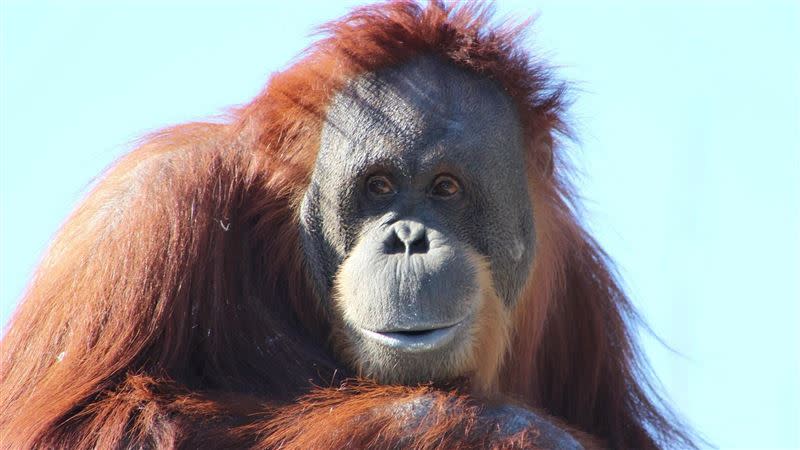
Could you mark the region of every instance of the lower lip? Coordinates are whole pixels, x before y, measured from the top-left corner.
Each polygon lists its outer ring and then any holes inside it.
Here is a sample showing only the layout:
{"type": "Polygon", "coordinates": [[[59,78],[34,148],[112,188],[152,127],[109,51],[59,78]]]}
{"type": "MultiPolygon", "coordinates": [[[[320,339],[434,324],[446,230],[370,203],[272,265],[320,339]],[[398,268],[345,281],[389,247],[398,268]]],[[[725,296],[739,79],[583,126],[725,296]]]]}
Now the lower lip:
{"type": "Polygon", "coordinates": [[[451,342],[464,322],[462,321],[450,326],[431,330],[422,333],[412,334],[389,332],[377,332],[361,328],[360,330],[363,335],[387,347],[409,352],[426,352],[438,349],[451,342]]]}

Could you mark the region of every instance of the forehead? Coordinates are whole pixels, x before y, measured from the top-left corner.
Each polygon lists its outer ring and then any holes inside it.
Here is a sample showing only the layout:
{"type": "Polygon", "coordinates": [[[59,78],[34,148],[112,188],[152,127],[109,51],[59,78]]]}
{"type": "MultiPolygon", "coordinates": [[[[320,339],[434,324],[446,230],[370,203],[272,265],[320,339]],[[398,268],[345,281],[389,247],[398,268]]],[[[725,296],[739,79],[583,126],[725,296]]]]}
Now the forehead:
{"type": "Polygon", "coordinates": [[[492,81],[433,57],[420,57],[401,66],[362,76],[354,80],[335,96],[328,110],[322,134],[319,162],[333,159],[354,170],[372,164],[388,163],[417,171],[420,166],[450,160],[474,165],[519,163],[521,156],[521,127],[513,104],[506,94],[492,81]]]}

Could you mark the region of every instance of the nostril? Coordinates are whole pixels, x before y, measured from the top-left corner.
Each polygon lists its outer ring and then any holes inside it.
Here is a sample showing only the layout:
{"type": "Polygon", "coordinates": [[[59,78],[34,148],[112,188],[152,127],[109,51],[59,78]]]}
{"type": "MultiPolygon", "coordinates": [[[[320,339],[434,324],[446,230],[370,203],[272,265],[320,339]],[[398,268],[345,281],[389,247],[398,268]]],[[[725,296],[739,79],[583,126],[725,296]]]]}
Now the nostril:
{"type": "Polygon", "coordinates": [[[392,233],[390,238],[387,241],[385,245],[387,254],[403,254],[406,250],[406,246],[404,242],[398,237],[396,233],[392,233]]]}
{"type": "Polygon", "coordinates": [[[429,244],[427,236],[423,235],[413,241],[410,245],[408,251],[409,254],[421,253],[427,253],[429,249],[429,244]]]}

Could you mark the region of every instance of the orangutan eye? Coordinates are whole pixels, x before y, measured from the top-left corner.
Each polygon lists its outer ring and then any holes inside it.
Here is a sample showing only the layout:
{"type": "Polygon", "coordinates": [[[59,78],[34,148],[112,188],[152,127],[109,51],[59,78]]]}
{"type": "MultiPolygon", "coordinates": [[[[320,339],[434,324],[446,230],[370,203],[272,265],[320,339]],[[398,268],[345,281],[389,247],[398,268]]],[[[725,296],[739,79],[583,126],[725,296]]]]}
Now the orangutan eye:
{"type": "Polygon", "coordinates": [[[366,186],[369,193],[375,196],[384,196],[393,194],[395,192],[395,188],[391,182],[386,176],[380,175],[375,175],[370,177],[367,181],[366,186]]]}
{"type": "Polygon", "coordinates": [[[448,198],[458,194],[461,190],[459,183],[453,177],[446,175],[439,175],[433,183],[431,194],[437,197],[448,198]]]}

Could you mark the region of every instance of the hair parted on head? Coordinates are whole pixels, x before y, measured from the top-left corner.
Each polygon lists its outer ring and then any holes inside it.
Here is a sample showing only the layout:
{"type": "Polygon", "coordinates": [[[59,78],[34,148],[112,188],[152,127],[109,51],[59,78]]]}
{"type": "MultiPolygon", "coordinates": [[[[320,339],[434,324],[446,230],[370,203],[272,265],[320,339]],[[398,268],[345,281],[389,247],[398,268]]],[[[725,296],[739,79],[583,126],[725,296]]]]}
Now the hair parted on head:
{"type": "MultiPolygon", "coordinates": [[[[261,95],[244,109],[242,126],[254,126],[267,153],[292,164],[302,174],[308,175],[313,165],[321,125],[332,96],[346,83],[361,74],[401,64],[416,56],[435,55],[453,64],[496,81],[515,103],[530,142],[556,131],[564,133],[568,131],[562,116],[565,105],[566,84],[553,80],[550,68],[542,62],[535,60],[522,46],[530,20],[515,24],[492,26],[492,6],[481,2],[447,3],[433,0],[424,6],[415,1],[401,0],[356,8],[342,19],[330,22],[320,27],[317,33],[324,37],[310,46],[291,67],[274,75],[261,95]]],[[[554,155],[532,155],[531,162],[546,173],[554,155]]],[[[550,148],[531,145],[531,152],[551,152],[550,148]]]]}

